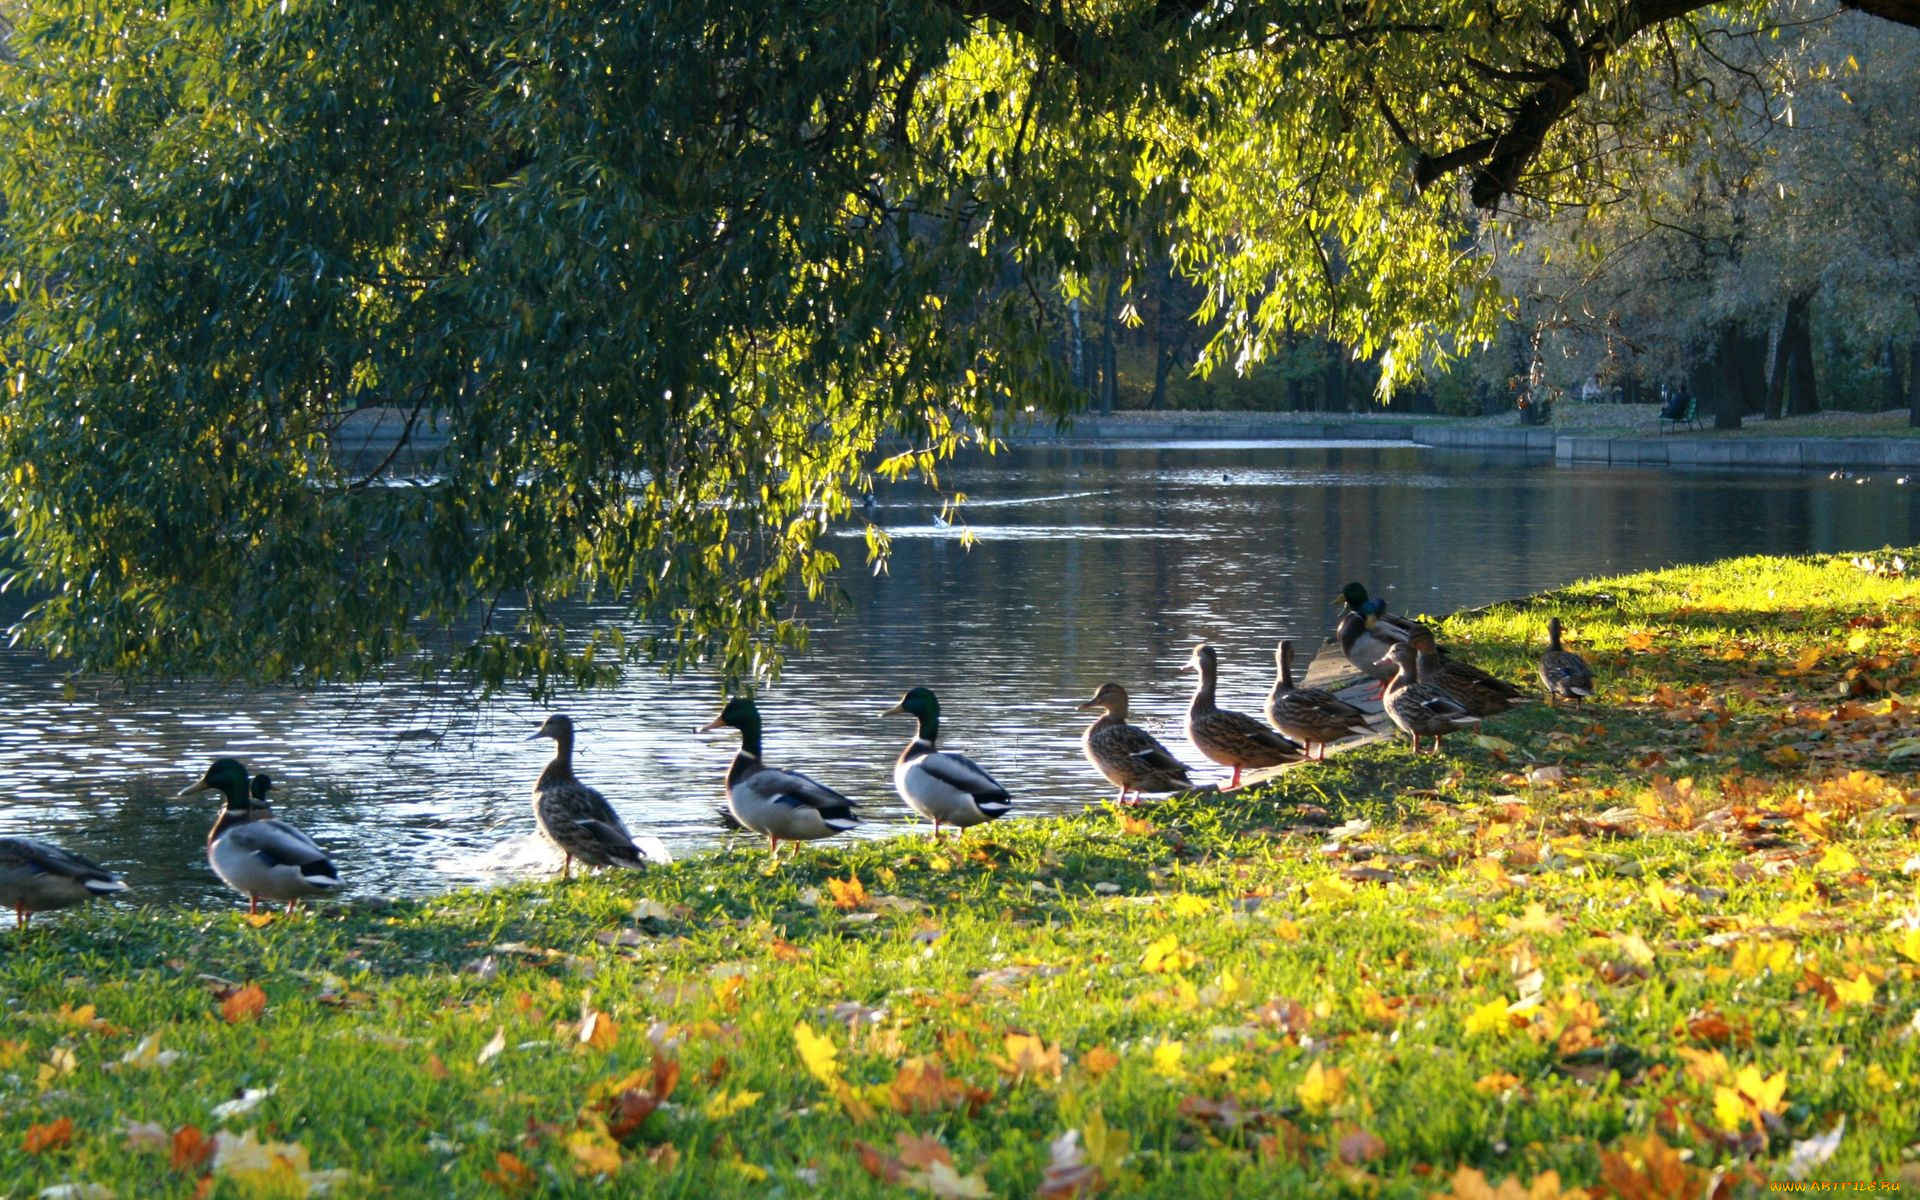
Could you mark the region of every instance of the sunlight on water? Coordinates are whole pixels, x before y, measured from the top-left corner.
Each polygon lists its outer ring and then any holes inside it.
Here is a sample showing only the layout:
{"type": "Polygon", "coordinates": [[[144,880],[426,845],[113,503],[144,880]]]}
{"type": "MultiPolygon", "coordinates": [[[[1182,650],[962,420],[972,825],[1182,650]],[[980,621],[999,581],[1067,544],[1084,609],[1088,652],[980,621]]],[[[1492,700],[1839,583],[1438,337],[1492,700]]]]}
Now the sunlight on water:
{"type": "MultiPolygon", "coordinates": [[[[857,540],[870,516],[896,539],[889,570],[875,576],[855,541],[842,543],[841,608],[816,619],[813,646],[762,699],[769,763],[804,771],[862,801],[868,836],[913,827],[890,787],[891,763],[913,731],[912,721],[877,716],[915,683],[938,691],[946,744],[977,759],[1015,793],[1016,813],[1055,810],[1104,799],[1105,784],[1080,760],[1081,704],[1108,678],[1129,687],[1137,717],[1197,764],[1179,731],[1190,679],[1176,670],[1201,637],[1221,651],[1221,702],[1256,712],[1271,681],[1273,643],[1283,636],[1315,644],[1331,627],[1330,599],[1347,579],[1362,579],[1402,611],[1439,613],[1562,584],[1580,577],[1742,553],[1853,550],[1920,541],[1920,493],[1811,477],[1559,469],[1540,460],[1362,444],[1200,445],[1039,448],[971,459],[943,470],[942,485],[972,498],[961,513],[977,544],[961,545],[962,525],[936,526],[940,498],[911,483],[888,487],[840,533],[857,540]]],[[[0,756],[12,785],[0,833],[51,837],[126,874],[140,902],[234,904],[204,862],[204,840],[216,806],[205,797],[174,798],[216,755],[231,754],[277,777],[276,808],[333,852],[353,894],[417,893],[556,871],[560,857],[534,834],[528,795],[551,744],[527,740],[546,710],[515,697],[473,706],[459,688],[408,681],[306,692],[171,685],[132,690],[92,681],[68,688],[56,669],[34,655],[0,651],[0,700],[14,716],[0,731],[0,756]]],[[[715,816],[734,737],[695,733],[721,701],[710,679],[663,680],[642,669],[618,690],[563,700],[579,726],[578,773],[606,793],[631,826],[682,853],[726,840],[715,816]]]]}

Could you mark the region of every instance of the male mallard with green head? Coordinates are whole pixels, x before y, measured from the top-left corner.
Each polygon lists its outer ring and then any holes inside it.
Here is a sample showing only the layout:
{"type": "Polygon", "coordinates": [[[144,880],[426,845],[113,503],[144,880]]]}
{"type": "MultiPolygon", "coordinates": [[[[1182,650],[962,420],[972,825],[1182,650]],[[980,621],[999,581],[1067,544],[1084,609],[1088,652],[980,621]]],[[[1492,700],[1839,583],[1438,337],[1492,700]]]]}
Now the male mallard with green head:
{"type": "Polygon", "coordinates": [[[1096,770],[1120,789],[1117,800],[1124,804],[1130,791],[1136,800],[1142,792],[1159,794],[1185,790],[1193,787],[1187,767],[1146,730],[1127,723],[1129,697],[1123,686],[1111,681],[1102,685],[1088,702],[1079,706],[1083,710],[1103,710],[1103,715],[1087,728],[1083,737],[1083,753],[1096,770]]]}
{"type": "Polygon", "coordinates": [[[1517,705],[1530,701],[1521,688],[1463,660],[1443,655],[1431,634],[1420,634],[1409,641],[1416,651],[1416,671],[1420,682],[1435,684],[1460,701],[1476,716],[1483,718],[1500,714],[1517,705]]]}
{"type": "Polygon", "coordinates": [[[285,903],[290,914],[301,899],[333,891],[342,885],[339,874],[323,851],[304,833],[284,821],[272,817],[264,801],[255,802],[245,766],[233,758],[219,758],[212,763],[199,781],[178,793],[181,797],[217,790],[225,801],[208,836],[208,859],[216,874],[227,884],[250,898],[250,913],[257,913],[261,898],[285,903]]]}
{"type": "Polygon", "coordinates": [[[1011,809],[1011,794],[974,762],[962,755],[937,749],[939,704],[932,690],[918,686],[909,690],[895,706],[885,711],[881,716],[908,715],[919,721],[917,735],[900,754],[894,770],[895,789],[910,808],[933,822],[936,840],[944,823],[963,829],[1002,817],[1011,809]]]}
{"type": "Polygon", "coordinates": [[[1419,752],[1421,736],[1426,735],[1433,737],[1433,752],[1440,753],[1440,738],[1445,734],[1478,726],[1481,721],[1465,705],[1437,685],[1418,681],[1416,654],[1410,643],[1398,643],[1388,654],[1396,669],[1395,679],[1388,684],[1384,694],[1384,708],[1392,723],[1412,736],[1415,753],[1419,752]]]}
{"type": "Polygon", "coordinates": [[[1344,602],[1348,609],[1336,626],[1336,637],[1350,663],[1383,685],[1393,678],[1394,670],[1384,659],[1394,643],[1410,640],[1415,635],[1428,632],[1425,625],[1388,613],[1383,599],[1370,596],[1362,583],[1349,582],[1334,603],[1344,602]]]}
{"type": "Polygon", "coordinates": [[[777,855],[781,840],[797,842],[815,840],[850,831],[858,822],[854,801],[801,773],[768,767],[762,760],[762,722],[755,703],[748,697],[734,697],[727,702],[720,714],[697,733],[730,726],[741,734],[741,746],[731,764],[725,782],[729,810],[742,827],[768,838],[770,851],[777,855]]]}
{"type": "Polygon", "coordinates": [[[1580,655],[1562,649],[1562,623],[1556,615],[1548,623],[1549,648],[1542,656],[1539,663],[1539,673],[1550,704],[1557,698],[1570,699],[1580,704],[1594,695],[1594,682],[1590,667],[1580,655]]]}
{"type": "Polygon", "coordinates": [[[1301,761],[1305,756],[1303,747],[1244,713],[1219,708],[1216,701],[1218,663],[1215,649],[1205,642],[1196,645],[1182,671],[1198,673],[1198,682],[1185,720],[1188,739],[1206,758],[1233,770],[1229,789],[1239,787],[1243,769],[1258,769],[1301,761]]]}
{"type": "Polygon", "coordinates": [[[18,932],[24,937],[32,914],[69,907],[96,896],[110,895],[128,890],[126,883],[83,856],[39,839],[9,837],[0,839],[0,902],[15,909],[18,932]]]}
{"type": "Polygon", "coordinates": [[[537,824],[543,835],[563,852],[563,878],[570,877],[571,862],[577,858],[587,867],[641,868],[650,861],[602,793],[582,783],[574,773],[572,762],[575,734],[571,718],[558,713],[550,715],[529,739],[550,738],[556,743],[554,755],[533,786],[533,806],[537,824]]]}
{"type": "Polygon", "coordinates": [[[1284,734],[1301,742],[1310,749],[1317,743],[1320,751],[1317,757],[1324,761],[1327,744],[1355,734],[1370,732],[1366,712],[1321,688],[1296,687],[1292,675],[1293,647],[1291,641],[1281,641],[1276,650],[1277,677],[1266,704],[1266,714],[1270,723],[1284,734]]]}

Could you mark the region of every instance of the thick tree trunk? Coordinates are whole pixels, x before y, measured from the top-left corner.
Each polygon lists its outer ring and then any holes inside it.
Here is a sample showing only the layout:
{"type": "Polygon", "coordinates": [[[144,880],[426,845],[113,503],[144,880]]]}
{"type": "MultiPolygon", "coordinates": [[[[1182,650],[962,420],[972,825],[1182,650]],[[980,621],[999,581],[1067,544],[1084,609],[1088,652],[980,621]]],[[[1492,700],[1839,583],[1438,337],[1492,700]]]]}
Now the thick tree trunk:
{"type": "Polygon", "coordinates": [[[1703,411],[1711,411],[1714,416],[1714,429],[1736,430],[1742,427],[1742,420],[1748,409],[1749,379],[1759,373],[1742,364],[1743,353],[1751,352],[1752,338],[1743,336],[1735,325],[1729,323],[1721,328],[1713,354],[1696,364],[1691,372],[1691,387],[1703,411]]]}
{"type": "Polygon", "coordinates": [[[1787,349],[1786,398],[1785,412],[1790,415],[1805,415],[1819,412],[1819,407],[1814,368],[1810,318],[1813,293],[1795,294],[1789,301],[1782,337],[1787,349]]]}
{"type": "Polygon", "coordinates": [[[1152,392],[1147,408],[1156,411],[1163,408],[1165,403],[1166,387],[1173,366],[1178,356],[1178,347],[1168,344],[1163,337],[1157,339],[1156,350],[1155,378],[1152,392]]]}
{"type": "Polygon", "coordinates": [[[1907,407],[1906,396],[1902,385],[1899,359],[1892,339],[1888,338],[1883,345],[1882,360],[1887,373],[1887,378],[1883,411],[1895,411],[1907,407]]]}
{"type": "Polygon", "coordinates": [[[1304,381],[1300,374],[1299,352],[1300,334],[1290,329],[1286,335],[1288,370],[1287,390],[1289,411],[1297,412],[1306,410],[1307,404],[1305,393],[1304,381]]]}
{"type": "Polygon", "coordinates": [[[1920,429],[1920,337],[1909,344],[1907,387],[1907,397],[1910,415],[1909,425],[1920,429]]]}
{"type": "Polygon", "coordinates": [[[1334,412],[1346,412],[1348,407],[1346,392],[1346,361],[1341,349],[1335,342],[1327,341],[1327,360],[1324,374],[1325,409],[1334,412]]]}
{"type": "Polygon", "coordinates": [[[1791,356],[1791,341],[1786,331],[1792,322],[1792,309],[1799,297],[1795,294],[1789,297],[1787,308],[1788,314],[1783,322],[1782,331],[1775,342],[1767,383],[1764,418],[1768,420],[1777,420],[1783,415],[1785,396],[1791,356]]]}
{"type": "Polygon", "coordinates": [[[1100,411],[1102,415],[1110,415],[1114,409],[1116,390],[1117,360],[1114,331],[1118,289],[1110,276],[1105,283],[1101,348],[1101,379],[1099,395],[1100,411]]]}

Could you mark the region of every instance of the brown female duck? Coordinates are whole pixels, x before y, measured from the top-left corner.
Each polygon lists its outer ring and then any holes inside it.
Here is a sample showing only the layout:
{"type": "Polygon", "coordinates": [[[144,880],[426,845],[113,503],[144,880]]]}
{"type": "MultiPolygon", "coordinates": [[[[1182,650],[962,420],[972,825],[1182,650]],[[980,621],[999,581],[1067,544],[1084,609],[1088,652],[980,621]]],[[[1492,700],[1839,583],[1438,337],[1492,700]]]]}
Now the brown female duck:
{"type": "Polygon", "coordinates": [[[1118,802],[1125,803],[1130,792],[1137,799],[1141,792],[1161,794],[1184,790],[1193,786],[1187,768],[1147,731],[1127,723],[1129,696],[1120,684],[1109,682],[1102,685],[1091,699],[1079,707],[1084,710],[1104,710],[1104,714],[1085,730],[1082,747],[1089,763],[1119,789],[1118,802]]]}

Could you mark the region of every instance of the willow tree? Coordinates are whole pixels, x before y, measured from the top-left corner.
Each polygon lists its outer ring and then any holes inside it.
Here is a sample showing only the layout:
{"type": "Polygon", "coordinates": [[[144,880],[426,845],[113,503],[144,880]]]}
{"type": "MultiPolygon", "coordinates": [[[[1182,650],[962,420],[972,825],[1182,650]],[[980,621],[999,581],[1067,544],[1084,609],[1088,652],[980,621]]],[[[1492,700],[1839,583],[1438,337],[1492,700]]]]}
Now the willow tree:
{"type": "MultiPolygon", "coordinates": [[[[1591,122],[1632,120],[1631,97],[1601,97],[1617,62],[1697,53],[1694,0],[1313,0],[1284,4],[1198,0],[668,0],[646,4],[201,0],[118,6],[36,0],[13,33],[0,99],[7,140],[0,274],[10,294],[0,470],[22,585],[36,601],[16,633],[88,670],[305,680],[357,677],[399,659],[451,663],[484,681],[601,682],[641,655],[763,672],[801,635],[794,610],[838,565],[820,535],[880,473],[922,469],[1028,410],[1057,417],[1073,402],[1046,343],[1048,297],[1083,295],[1091,276],[1170,256],[1204,288],[1203,317],[1222,318],[1210,362],[1256,362],[1295,328],[1324,329],[1398,378],[1490,330],[1500,308],[1471,235],[1471,214],[1512,194],[1575,188],[1591,122]],[[396,487],[342,449],[343,415],[371,404],[446,433],[427,478],[396,487]],[[582,595],[622,605],[658,635],[627,644],[611,624],[569,630],[559,616],[582,595]]],[[[1920,24],[1920,0],[1866,0],[1878,16],[1920,24]]]]}

